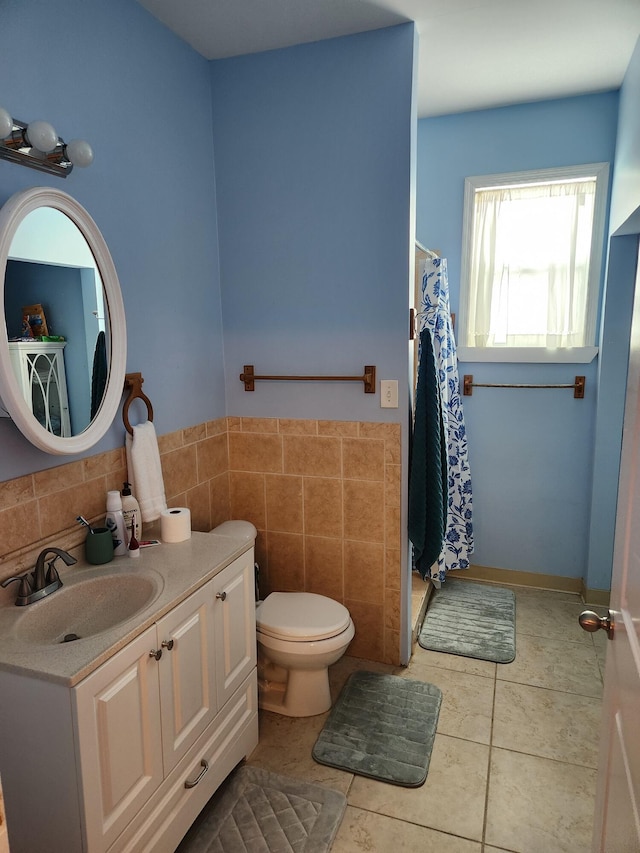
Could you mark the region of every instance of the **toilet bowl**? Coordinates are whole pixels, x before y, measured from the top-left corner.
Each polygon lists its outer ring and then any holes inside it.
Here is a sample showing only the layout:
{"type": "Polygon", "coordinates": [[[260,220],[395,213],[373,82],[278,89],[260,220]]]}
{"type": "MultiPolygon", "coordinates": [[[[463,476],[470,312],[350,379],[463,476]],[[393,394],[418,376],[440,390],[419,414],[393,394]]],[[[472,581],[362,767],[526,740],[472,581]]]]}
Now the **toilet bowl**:
{"type": "Polygon", "coordinates": [[[348,610],[341,604],[327,597],[311,593],[274,592],[256,606],[258,652],[258,673],[259,707],[285,716],[300,717],[316,715],[329,710],[332,705],[328,677],[328,667],[343,655],[355,634],[355,629],[348,610]]]}

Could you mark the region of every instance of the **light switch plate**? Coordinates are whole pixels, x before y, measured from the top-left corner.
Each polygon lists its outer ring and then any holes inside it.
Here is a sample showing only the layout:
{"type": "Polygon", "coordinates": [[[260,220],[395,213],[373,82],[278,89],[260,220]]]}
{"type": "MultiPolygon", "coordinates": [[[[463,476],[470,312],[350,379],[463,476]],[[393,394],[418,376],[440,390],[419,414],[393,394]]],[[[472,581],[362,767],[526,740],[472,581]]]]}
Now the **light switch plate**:
{"type": "Polygon", "coordinates": [[[381,408],[398,408],[398,380],[381,380],[381,408]]]}

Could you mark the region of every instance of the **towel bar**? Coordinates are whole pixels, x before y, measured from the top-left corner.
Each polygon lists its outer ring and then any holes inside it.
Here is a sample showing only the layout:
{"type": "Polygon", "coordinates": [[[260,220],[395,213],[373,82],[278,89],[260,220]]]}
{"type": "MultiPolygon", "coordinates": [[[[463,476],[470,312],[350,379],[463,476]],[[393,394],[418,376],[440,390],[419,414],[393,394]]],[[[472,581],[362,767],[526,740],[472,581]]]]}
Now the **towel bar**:
{"type": "Polygon", "coordinates": [[[244,365],[244,371],[239,377],[245,386],[245,391],[255,391],[254,384],[255,380],[294,381],[358,381],[364,383],[364,393],[375,393],[376,389],[376,366],[364,366],[364,375],[360,376],[322,376],[300,375],[258,375],[254,374],[254,365],[244,365]]]}
{"type": "Polygon", "coordinates": [[[130,404],[136,399],[141,399],[145,404],[147,408],[148,420],[153,422],[153,408],[151,402],[142,390],[142,385],[144,381],[141,372],[129,373],[125,375],[124,391],[129,390],[129,394],[123,406],[123,410],[122,414],[125,427],[129,434],[133,434],[133,429],[129,421],[128,414],[130,404]]]}
{"type": "Polygon", "coordinates": [[[553,389],[554,388],[572,388],[574,391],[574,398],[579,399],[584,399],[585,391],[585,376],[576,376],[574,383],[570,384],[507,384],[473,383],[473,375],[464,375],[463,384],[463,396],[472,396],[474,387],[499,388],[518,388],[522,389],[537,388],[553,389]]]}

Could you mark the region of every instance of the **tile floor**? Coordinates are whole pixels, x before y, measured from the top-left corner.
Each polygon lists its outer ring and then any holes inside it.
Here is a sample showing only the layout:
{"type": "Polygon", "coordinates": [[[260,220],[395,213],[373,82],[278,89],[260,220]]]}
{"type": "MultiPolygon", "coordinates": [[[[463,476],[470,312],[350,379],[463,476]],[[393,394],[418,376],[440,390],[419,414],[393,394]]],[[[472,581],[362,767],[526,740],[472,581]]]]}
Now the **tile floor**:
{"type": "Polygon", "coordinates": [[[427,782],[420,788],[408,789],[371,780],[314,763],[310,752],[327,715],[298,720],[260,711],[260,742],[248,763],[341,790],[348,797],[348,807],[331,853],[384,853],[406,851],[449,853],[583,853],[590,849],[595,789],[600,709],[606,638],[583,632],[576,619],[584,606],[577,595],[513,587],[516,597],[517,656],[512,664],[497,664],[427,651],[417,646],[408,668],[395,668],[346,656],[331,669],[332,690],[336,697],[349,674],[356,668],[387,672],[436,684],[443,690],[443,702],[427,782]]]}

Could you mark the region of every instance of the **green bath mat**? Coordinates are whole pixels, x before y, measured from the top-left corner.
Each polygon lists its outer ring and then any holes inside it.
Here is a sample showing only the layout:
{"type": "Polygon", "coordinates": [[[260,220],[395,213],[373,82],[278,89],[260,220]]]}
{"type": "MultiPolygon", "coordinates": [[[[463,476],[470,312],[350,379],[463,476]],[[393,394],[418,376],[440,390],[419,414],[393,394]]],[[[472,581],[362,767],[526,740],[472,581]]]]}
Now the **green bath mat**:
{"type": "Polygon", "coordinates": [[[425,649],[500,663],[509,663],[515,659],[515,596],[512,590],[475,583],[450,579],[443,584],[442,588],[433,592],[418,639],[419,645],[425,649]]]}
{"type": "Polygon", "coordinates": [[[312,755],[317,762],[360,775],[407,787],[419,787],[426,780],[442,697],[441,691],[436,686],[395,676],[363,671],[358,671],[352,674],[342,691],[313,748],[312,755]]]}
{"type": "Polygon", "coordinates": [[[346,797],[340,792],[298,779],[294,779],[249,766],[241,766],[234,771],[225,784],[209,801],[177,849],[176,853],[329,853],[346,808],[346,797]]]}

